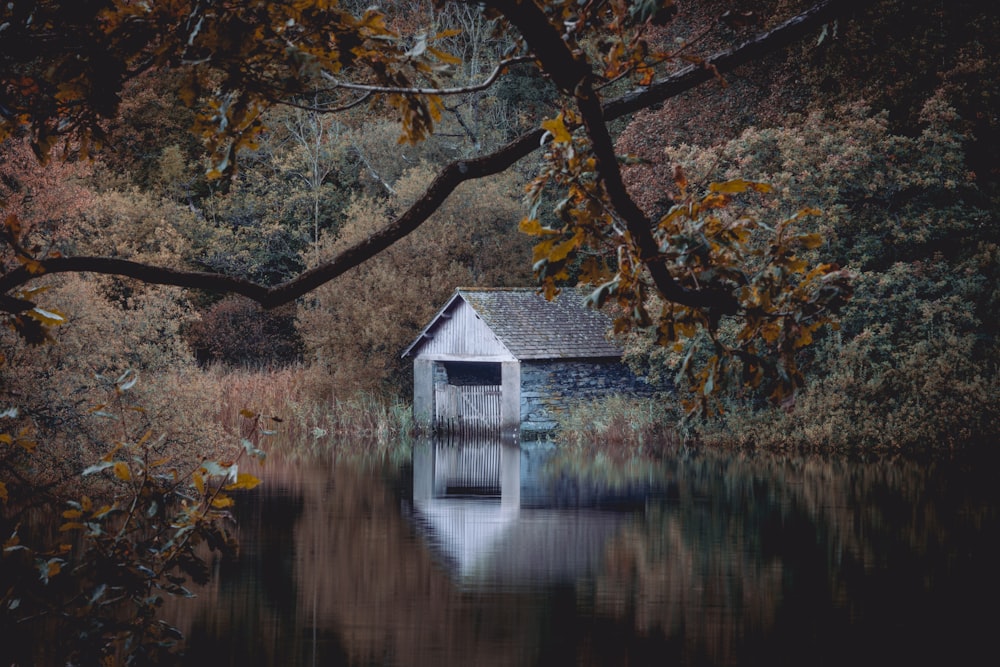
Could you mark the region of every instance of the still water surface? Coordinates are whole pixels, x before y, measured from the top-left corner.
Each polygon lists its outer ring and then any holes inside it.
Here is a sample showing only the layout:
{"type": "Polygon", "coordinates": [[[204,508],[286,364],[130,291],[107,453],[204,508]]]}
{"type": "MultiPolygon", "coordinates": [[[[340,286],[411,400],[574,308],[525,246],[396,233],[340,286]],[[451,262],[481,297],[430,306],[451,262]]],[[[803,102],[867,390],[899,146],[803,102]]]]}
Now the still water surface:
{"type": "Polygon", "coordinates": [[[195,600],[177,601],[165,612],[186,633],[191,664],[238,665],[644,665],[925,665],[994,664],[1000,587],[1000,495],[995,468],[987,463],[890,461],[870,462],[682,451],[658,464],[632,468],[629,475],[605,475],[561,462],[543,447],[416,445],[412,462],[402,466],[346,463],[327,458],[269,462],[261,471],[265,484],[241,497],[237,510],[240,559],[217,564],[217,575],[195,600]]]}

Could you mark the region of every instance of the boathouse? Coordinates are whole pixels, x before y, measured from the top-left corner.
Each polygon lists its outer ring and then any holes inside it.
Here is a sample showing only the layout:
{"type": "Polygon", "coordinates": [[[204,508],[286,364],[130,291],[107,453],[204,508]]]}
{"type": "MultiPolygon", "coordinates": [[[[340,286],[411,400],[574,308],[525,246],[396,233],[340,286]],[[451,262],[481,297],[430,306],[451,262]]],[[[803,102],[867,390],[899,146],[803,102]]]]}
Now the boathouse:
{"type": "Polygon", "coordinates": [[[652,389],[622,362],[622,348],[607,336],[613,322],[605,313],[586,308],[586,290],[565,289],[551,302],[531,288],[474,289],[458,288],[402,355],[414,360],[414,416],[420,426],[451,431],[517,433],[530,438],[554,430],[569,401],[591,399],[614,393],[651,393],[652,389]]]}

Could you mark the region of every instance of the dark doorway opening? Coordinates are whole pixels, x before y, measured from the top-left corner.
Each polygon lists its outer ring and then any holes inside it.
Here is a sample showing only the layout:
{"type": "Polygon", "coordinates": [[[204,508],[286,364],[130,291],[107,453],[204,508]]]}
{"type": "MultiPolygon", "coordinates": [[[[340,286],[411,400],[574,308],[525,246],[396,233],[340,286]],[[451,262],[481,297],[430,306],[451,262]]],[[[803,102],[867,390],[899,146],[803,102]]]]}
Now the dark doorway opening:
{"type": "Polygon", "coordinates": [[[496,362],[476,362],[444,361],[443,365],[446,371],[448,384],[459,386],[499,386],[501,382],[501,364],[496,362]]]}

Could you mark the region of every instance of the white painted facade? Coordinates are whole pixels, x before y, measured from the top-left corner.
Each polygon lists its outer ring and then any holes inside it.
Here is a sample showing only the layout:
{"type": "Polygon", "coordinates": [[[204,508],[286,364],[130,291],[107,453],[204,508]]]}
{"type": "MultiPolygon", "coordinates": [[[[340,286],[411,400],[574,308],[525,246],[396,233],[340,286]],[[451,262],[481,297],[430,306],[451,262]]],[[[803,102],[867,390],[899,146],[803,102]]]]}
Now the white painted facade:
{"type": "Polygon", "coordinates": [[[418,358],[436,361],[488,361],[493,362],[516,361],[514,356],[483,321],[471,306],[460,298],[458,302],[450,311],[446,308],[442,318],[447,318],[436,327],[433,334],[424,334],[418,358]]]}

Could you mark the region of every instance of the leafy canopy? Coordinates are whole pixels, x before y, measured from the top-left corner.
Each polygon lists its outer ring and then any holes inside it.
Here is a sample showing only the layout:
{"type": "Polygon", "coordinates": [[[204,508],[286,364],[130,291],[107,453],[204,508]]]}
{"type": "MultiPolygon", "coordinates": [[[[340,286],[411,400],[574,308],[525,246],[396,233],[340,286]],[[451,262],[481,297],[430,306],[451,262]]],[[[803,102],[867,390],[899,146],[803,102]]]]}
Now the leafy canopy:
{"type": "MultiPolygon", "coordinates": [[[[269,306],[291,301],[371,257],[420,226],[462,181],[502,172],[543,143],[547,146],[543,169],[527,193],[531,209],[521,229],[538,237],[534,269],[549,297],[570,277],[566,267],[582,260],[581,280],[600,286],[593,299],[598,306],[612,297],[622,311],[618,326],[655,326],[664,345],[704,331],[716,349],[700,384],[702,394],[712,394],[726,375],[720,367],[738,359],[750,384],[763,374],[778,378],[782,400],[799,380],[793,351],[808,344],[817,328],[831,318],[850,293],[847,274],[800,251],[820,246],[822,239],[794,232],[794,222],[747,220],[727,211],[736,196],[765,194],[766,184],[733,180],[696,193],[678,173],[675,205],[662,220],[650,220],[625,188],[608,121],[618,116],[654,104],[811,32],[833,16],[848,0],[824,0],[749,43],[706,59],[691,54],[686,43],[669,52],[654,48],[648,34],[675,14],[674,1],[606,2],[491,0],[476,4],[511,40],[510,58],[497,63],[497,74],[514,62],[532,61],[561,93],[561,112],[492,154],[449,164],[410,208],[386,226],[329,261],[281,285],[264,287],[248,279],[176,270],[107,258],[62,257],[22,245],[16,218],[6,221],[7,267],[0,281],[4,309],[12,313],[37,312],[31,294],[19,289],[45,272],[84,271],[119,274],[154,282],[240,293],[269,306]],[[556,223],[542,223],[542,192],[557,188],[556,223]],[[631,85],[637,87],[616,100],[604,100],[605,91],[631,85]],[[648,312],[646,303],[655,294],[668,304],[656,315],[648,312]],[[736,327],[735,342],[722,342],[721,323],[736,327]]],[[[470,87],[445,88],[450,68],[462,61],[439,46],[456,32],[423,28],[403,34],[380,9],[353,10],[335,0],[296,0],[227,2],[110,0],[14,2],[0,8],[0,137],[26,132],[41,159],[51,155],[60,139],[62,154],[83,156],[104,140],[103,123],[116,114],[124,83],[148,70],[175,70],[179,100],[197,111],[193,129],[211,149],[213,177],[235,169],[237,152],[253,147],[263,128],[261,111],[275,104],[290,104],[330,113],[367,101],[384,103],[399,113],[403,141],[417,142],[433,131],[446,95],[470,91],[470,87]]]]}

